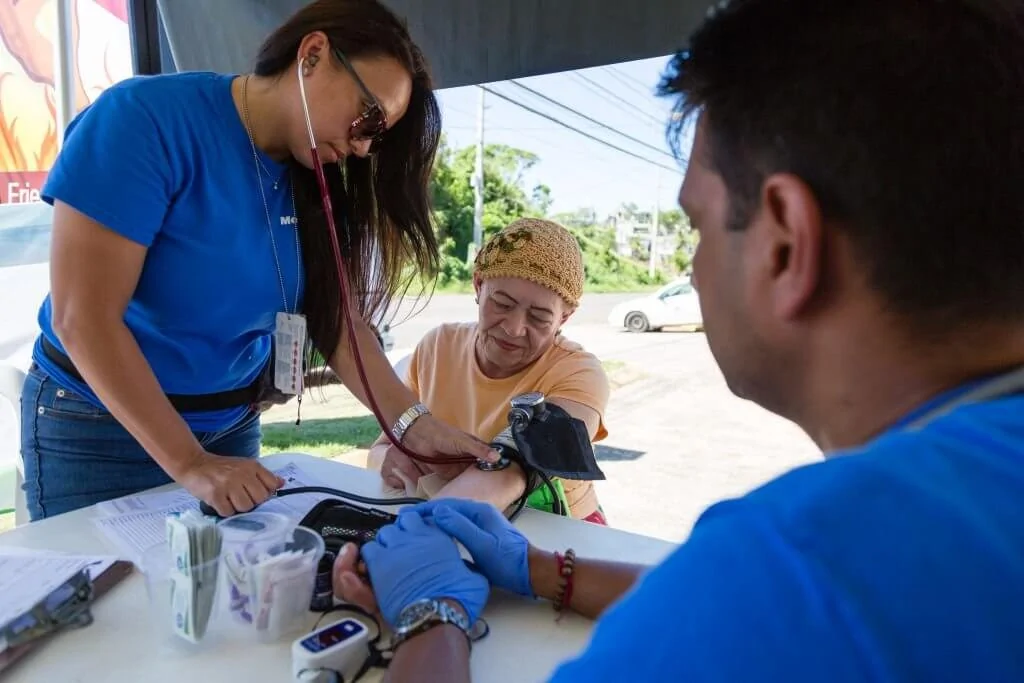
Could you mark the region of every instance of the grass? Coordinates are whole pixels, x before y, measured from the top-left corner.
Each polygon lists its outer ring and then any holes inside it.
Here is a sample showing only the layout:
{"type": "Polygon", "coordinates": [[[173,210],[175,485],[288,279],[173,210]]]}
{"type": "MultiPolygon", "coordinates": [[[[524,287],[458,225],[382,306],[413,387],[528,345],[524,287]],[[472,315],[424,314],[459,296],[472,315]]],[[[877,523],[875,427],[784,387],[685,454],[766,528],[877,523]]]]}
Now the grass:
{"type": "Polygon", "coordinates": [[[16,477],[16,469],[12,466],[8,469],[4,470],[0,470],[0,532],[8,530],[14,527],[14,523],[15,517],[14,512],[13,503],[14,499],[13,495],[16,477]]]}
{"type": "Polygon", "coordinates": [[[373,415],[333,418],[318,418],[302,421],[298,427],[292,422],[267,423],[262,426],[263,433],[262,454],[266,455],[282,452],[303,452],[322,457],[331,457],[357,449],[367,449],[380,433],[380,429],[373,415]]]}

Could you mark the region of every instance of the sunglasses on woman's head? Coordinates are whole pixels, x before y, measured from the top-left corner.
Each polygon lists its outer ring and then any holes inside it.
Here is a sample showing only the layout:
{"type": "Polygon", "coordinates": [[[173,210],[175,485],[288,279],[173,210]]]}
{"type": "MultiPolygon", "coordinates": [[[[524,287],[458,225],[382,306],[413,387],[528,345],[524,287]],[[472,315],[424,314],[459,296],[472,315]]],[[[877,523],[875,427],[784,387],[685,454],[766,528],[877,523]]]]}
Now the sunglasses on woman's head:
{"type": "Polygon", "coordinates": [[[378,150],[382,137],[387,130],[387,115],[380,103],[367,87],[344,54],[338,48],[333,48],[333,53],[349,73],[361,91],[366,102],[366,109],[351,123],[350,134],[351,139],[358,141],[371,140],[370,154],[378,150]]]}

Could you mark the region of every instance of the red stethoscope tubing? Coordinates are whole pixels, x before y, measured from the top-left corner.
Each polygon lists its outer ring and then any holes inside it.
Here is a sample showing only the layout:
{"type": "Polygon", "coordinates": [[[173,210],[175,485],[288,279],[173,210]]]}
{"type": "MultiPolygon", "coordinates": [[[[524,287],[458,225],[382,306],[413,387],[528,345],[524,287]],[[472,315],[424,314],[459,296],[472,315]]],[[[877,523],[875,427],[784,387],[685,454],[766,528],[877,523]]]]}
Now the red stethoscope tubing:
{"type": "Polygon", "coordinates": [[[366,395],[369,406],[382,430],[392,444],[402,453],[413,460],[435,464],[470,463],[477,462],[474,456],[451,456],[445,457],[427,456],[414,452],[396,439],[383,416],[367,378],[353,323],[354,316],[351,307],[351,301],[343,258],[341,253],[331,201],[326,179],[318,153],[306,102],[302,71],[302,60],[300,60],[298,76],[301,96],[311,148],[312,164],[317,178],[341,288],[341,298],[342,324],[347,335],[361,384],[366,395]]]}

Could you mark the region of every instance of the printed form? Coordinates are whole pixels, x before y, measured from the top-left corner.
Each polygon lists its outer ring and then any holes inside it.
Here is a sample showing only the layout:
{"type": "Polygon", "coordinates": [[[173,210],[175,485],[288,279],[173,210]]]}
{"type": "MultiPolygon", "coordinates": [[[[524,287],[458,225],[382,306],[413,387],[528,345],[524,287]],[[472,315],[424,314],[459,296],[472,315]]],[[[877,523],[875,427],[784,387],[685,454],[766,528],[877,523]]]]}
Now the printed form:
{"type": "Polygon", "coordinates": [[[84,568],[88,568],[89,575],[94,580],[116,561],[116,556],[82,556],[9,547],[0,549],[0,625],[4,625],[21,616],[45,598],[84,568]]]}
{"type": "MultiPolygon", "coordinates": [[[[166,542],[166,518],[169,514],[198,508],[198,501],[185,490],[177,489],[171,491],[136,494],[100,503],[95,506],[100,516],[93,520],[104,534],[116,545],[122,557],[138,564],[148,549],[166,542]]],[[[284,515],[297,524],[317,502],[332,496],[327,494],[307,493],[272,498],[259,507],[259,511],[272,512],[284,515]]],[[[285,480],[284,488],[326,485],[311,476],[293,462],[273,472],[285,480]]]]}

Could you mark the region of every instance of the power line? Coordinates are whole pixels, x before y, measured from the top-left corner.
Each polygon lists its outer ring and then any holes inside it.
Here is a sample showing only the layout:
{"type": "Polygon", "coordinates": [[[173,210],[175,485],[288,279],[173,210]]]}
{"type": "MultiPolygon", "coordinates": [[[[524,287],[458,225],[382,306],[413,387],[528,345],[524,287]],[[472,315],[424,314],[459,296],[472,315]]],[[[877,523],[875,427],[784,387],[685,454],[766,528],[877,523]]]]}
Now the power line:
{"type": "Polygon", "coordinates": [[[592,86],[606,93],[628,107],[628,114],[637,113],[645,117],[659,125],[663,123],[660,119],[641,109],[618,94],[596,81],[576,71],[573,75],[586,82],[592,86]]]}
{"type": "MultiPolygon", "coordinates": [[[[487,126],[487,131],[549,131],[554,130],[549,126],[527,127],[511,126],[487,126]]],[[[445,125],[444,128],[451,130],[471,130],[476,131],[478,126],[460,125],[455,126],[451,125],[445,125]]]]}
{"type": "Polygon", "coordinates": [[[679,169],[670,167],[615,145],[607,141],[590,134],[538,110],[521,103],[487,86],[479,85],[485,91],[497,97],[513,104],[525,110],[579,134],[591,140],[634,158],[648,163],[660,168],[678,174],[679,169]]]}
{"type": "MultiPolygon", "coordinates": [[[[615,158],[605,155],[602,150],[588,152],[578,148],[574,148],[544,138],[534,134],[521,133],[516,137],[534,141],[543,145],[548,149],[555,149],[576,158],[585,159],[593,163],[595,159],[603,163],[611,164],[617,162],[615,158]]],[[[639,182],[643,184],[646,180],[640,180],[641,176],[632,175],[628,177],[620,176],[607,182],[621,186],[639,182]]],[[[676,169],[675,174],[681,177],[684,172],[680,169],[676,169]]],[[[556,132],[553,128],[546,128],[547,131],[556,132]]]]}
{"type": "Polygon", "coordinates": [[[476,115],[459,108],[446,103],[441,105],[443,109],[457,113],[474,119],[476,115]]]}
{"type": "Polygon", "coordinates": [[[672,158],[670,154],[662,149],[631,136],[621,132],[614,128],[585,114],[524,85],[516,80],[509,80],[510,83],[548,102],[580,117],[602,128],[606,129],[631,141],[665,156],[672,158]]]}
{"type": "Polygon", "coordinates": [[[638,80],[622,71],[606,65],[603,69],[620,83],[632,89],[633,91],[648,97],[653,95],[653,89],[639,82],[638,80]]]}

